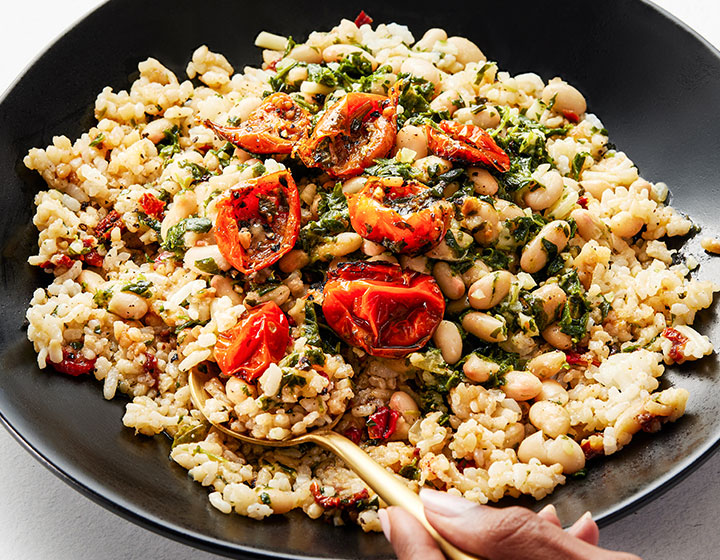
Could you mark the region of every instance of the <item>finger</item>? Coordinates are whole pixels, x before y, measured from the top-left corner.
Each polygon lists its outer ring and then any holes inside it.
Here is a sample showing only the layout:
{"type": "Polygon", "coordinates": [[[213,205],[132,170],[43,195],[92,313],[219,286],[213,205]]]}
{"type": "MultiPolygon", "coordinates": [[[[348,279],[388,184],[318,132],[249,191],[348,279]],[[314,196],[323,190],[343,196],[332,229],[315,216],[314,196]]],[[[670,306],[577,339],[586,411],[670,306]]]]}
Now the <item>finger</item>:
{"type": "Polygon", "coordinates": [[[462,498],[441,492],[422,490],[421,494],[427,519],[447,540],[466,551],[491,560],[522,558],[526,560],[553,560],[560,558],[567,560],[594,560],[606,557],[601,550],[569,535],[558,526],[540,517],[527,509],[518,507],[500,508],[476,505],[462,498]]]}
{"type": "Polygon", "coordinates": [[[410,514],[401,508],[397,507],[391,507],[386,510],[386,522],[390,531],[386,532],[399,560],[445,560],[444,556],[436,544],[434,540],[421,524],[410,514]]]}
{"type": "Polygon", "coordinates": [[[563,527],[557,515],[556,510],[553,504],[549,504],[536,513],[539,517],[553,524],[558,527],[563,527]]]}
{"type": "Polygon", "coordinates": [[[597,545],[599,541],[599,528],[591,516],[590,512],[587,512],[582,516],[566,531],[571,535],[592,545],[597,545]]]}

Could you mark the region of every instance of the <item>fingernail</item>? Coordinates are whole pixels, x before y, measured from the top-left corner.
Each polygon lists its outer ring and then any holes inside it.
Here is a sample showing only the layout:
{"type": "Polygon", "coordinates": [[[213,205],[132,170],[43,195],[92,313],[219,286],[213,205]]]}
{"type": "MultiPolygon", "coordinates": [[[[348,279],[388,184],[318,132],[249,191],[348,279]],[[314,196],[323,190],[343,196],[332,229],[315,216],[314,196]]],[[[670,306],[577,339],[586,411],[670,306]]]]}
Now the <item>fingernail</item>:
{"type": "Polygon", "coordinates": [[[420,496],[426,509],[438,514],[451,517],[460,515],[469,509],[473,508],[476,504],[464,498],[443,492],[426,489],[420,490],[420,496]]]}
{"type": "Polygon", "coordinates": [[[552,504],[548,504],[538,512],[538,515],[547,514],[552,515],[557,517],[557,512],[555,506],[552,504]]]}
{"type": "Polygon", "coordinates": [[[389,542],[391,541],[390,536],[390,523],[388,514],[385,509],[378,510],[378,514],[383,533],[388,541],[389,542]]]}
{"type": "Polygon", "coordinates": [[[586,511],[581,517],[577,519],[575,523],[571,526],[571,529],[579,527],[586,521],[592,521],[592,515],[590,511],[586,511]]]}

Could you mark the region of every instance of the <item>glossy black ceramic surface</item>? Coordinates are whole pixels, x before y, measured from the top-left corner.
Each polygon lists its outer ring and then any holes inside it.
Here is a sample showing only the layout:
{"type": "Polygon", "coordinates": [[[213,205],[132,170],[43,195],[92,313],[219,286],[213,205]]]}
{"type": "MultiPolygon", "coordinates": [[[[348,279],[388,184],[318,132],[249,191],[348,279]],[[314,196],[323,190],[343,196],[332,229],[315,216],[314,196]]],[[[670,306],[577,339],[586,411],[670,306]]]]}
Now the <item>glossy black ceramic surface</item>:
{"type": "MultiPolygon", "coordinates": [[[[701,263],[697,276],[717,280],[720,260],[706,256],[699,246],[700,236],[719,233],[720,111],[720,59],[717,52],[682,25],[650,5],[639,1],[582,2],[562,0],[552,2],[396,2],[368,0],[327,4],[295,1],[252,2],[225,0],[112,0],[82,20],[47,50],[17,82],[0,103],[0,318],[0,415],[12,433],[45,465],[91,498],[143,526],[194,545],[222,553],[243,556],[388,559],[392,552],[381,535],[366,535],[356,528],[336,528],[297,514],[259,522],[219,513],[207,501],[205,489],[190,480],[184,470],[168,459],[170,444],[164,437],[137,437],[121,423],[126,400],[104,401],[98,382],[39,371],[25,333],[24,311],[33,291],[49,279],[26,264],[38,237],[31,223],[34,194],[44,186],[39,176],[24,169],[22,159],[29,147],[47,145],[57,133],[74,138],[91,125],[94,96],[107,84],[118,90],[129,86],[139,61],[153,55],[181,76],[192,51],[202,43],[226,55],[236,69],[261,62],[252,40],[261,29],[304,39],[312,29],[328,29],[344,17],[352,19],[363,8],[378,22],[405,22],[418,39],[428,27],[444,27],[450,34],[471,37],[490,58],[512,73],[535,71],[545,79],[560,75],[579,88],[587,98],[589,109],[601,118],[619,149],[626,150],[648,180],[664,180],[671,188],[673,205],[693,218],[704,230],[686,243],[682,253],[695,255],[701,263]]],[[[687,415],[655,437],[639,436],[627,448],[604,463],[593,465],[587,478],[558,489],[550,498],[566,523],[588,510],[605,523],[656,496],[711,452],[720,438],[719,361],[715,356],[668,371],[663,383],[684,386],[692,392],[687,415]]],[[[720,342],[720,326],[715,308],[700,314],[699,330],[720,342]]],[[[524,502],[536,508],[545,504],[524,502]]]]}

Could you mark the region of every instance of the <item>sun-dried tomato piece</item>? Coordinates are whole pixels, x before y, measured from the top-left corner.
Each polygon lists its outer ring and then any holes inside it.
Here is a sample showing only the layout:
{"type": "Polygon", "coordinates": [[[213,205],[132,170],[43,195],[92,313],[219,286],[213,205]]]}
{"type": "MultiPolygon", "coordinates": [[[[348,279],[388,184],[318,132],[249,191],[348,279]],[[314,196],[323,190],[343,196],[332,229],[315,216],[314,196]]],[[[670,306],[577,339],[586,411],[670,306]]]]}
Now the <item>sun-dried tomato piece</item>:
{"type": "Polygon", "coordinates": [[[155,218],[159,218],[163,212],[166,204],[150,193],[145,193],[139,198],[139,203],[144,213],[155,218]]]}
{"type": "Polygon", "coordinates": [[[376,412],[369,416],[367,423],[368,434],[371,439],[378,440],[386,440],[390,438],[395,431],[397,426],[397,421],[400,416],[400,413],[385,406],[381,406],[376,412]]]}
{"type": "Polygon", "coordinates": [[[99,222],[94,231],[97,238],[102,241],[106,241],[110,239],[111,233],[115,227],[119,227],[123,232],[126,228],[125,225],[120,214],[116,211],[112,210],[103,218],[99,222]]]}
{"type": "Polygon", "coordinates": [[[349,509],[356,505],[359,502],[368,499],[369,494],[366,488],[348,498],[342,498],[339,496],[324,496],[321,491],[321,489],[316,481],[313,481],[310,486],[310,490],[316,503],[327,509],[349,509]]]}
{"type": "Polygon", "coordinates": [[[88,359],[83,356],[81,352],[76,350],[70,346],[65,346],[63,349],[63,359],[59,362],[49,362],[55,370],[73,376],[78,376],[88,374],[94,370],[96,359],[88,359]]]}

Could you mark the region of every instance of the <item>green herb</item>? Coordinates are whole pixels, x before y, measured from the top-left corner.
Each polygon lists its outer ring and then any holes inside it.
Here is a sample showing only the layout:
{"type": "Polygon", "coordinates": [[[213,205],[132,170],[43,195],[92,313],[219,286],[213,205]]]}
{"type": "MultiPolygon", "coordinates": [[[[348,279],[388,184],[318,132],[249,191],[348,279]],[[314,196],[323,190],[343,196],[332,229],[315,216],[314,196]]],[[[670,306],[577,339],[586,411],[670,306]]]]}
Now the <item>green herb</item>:
{"type": "Polygon", "coordinates": [[[174,252],[177,254],[185,249],[184,236],[186,232],[207,233],[212,227],[212,223],[210,219],[203,217],[190,217],[184,219],[169,229],[162,245],[165,250],[174,252]]]}
{"type": "Polygon", "coordinates": [[[342,183],[338,182],[331,193],[321,193],[321,199],[318,206],[319,219],[310,222],[301,228],[299,238],[299,244],[307,253],[316,245],[327,241],[331,237],[347,230],[350,226],[347,200],[342,191],[342,183]]]}
{"type": "Polygon", "coordinates": [[[559,280],[560,287],[565,291],[567,298],[559,324],[561,331],[571,337],[575,343],[585,336],[591,308],[586,297],[586,293],[579,279],[575,269],[570,269],[561,276],[559,280]]]}
{"type": "Polygon", "coordinates": [[[534,214],[531,216],[522,216],[506,221],[506,226],[512,235],[518,246],[524,246],[539,233],[542,228],[547,222],[540,214],[534,214]]]}
{"type": "Polygon", "coordinates": [[[159,236],[161,231],[161,222],[155,218],[149,216],[143,212],[138,211],[137,214],[139,223],[155,231],[159,236]]]}
{"type": "Polygon", "coordinates": [[[312,301],[306,301],[305,306],[305,322],[303,326],[303,336],[306,338],[307,344],[317,347],[322,347],[322,341],[320,335],[319,327],[315,305],[312,301]]]}
{"type": "Polygon", "coordinates": [[[286,79],[288,74],[292,69],[300,64],[300,63],[296,61],[282,68],[275,76],[271,77],[268,81],[274,92],[284,92],[288,93],[292,91],[297,91],[298,87],[294,84],[287,84],[286,79]]]}
{"type": "Polygon", "coordinates": [[[298,387],[304,387],[307,383],[307,379],[303,376],[298,374],[291,370],[291,371],[284,373],[282,376],[280,384],[280,391],[284,387],[292,388],[297,386],[298,387]]]}
{"type": "Polygon", "coordinates": [[[204,440],[209,430],[209,425],[204,423],[195,425],[189,424],[181,425],[173,439],[172,448],[174,448],[178,445],[189,443],[193,443],[204,440]]]}
{"type": "Polygon", "coordinates": [[[583,468],[569,475],[571,479],[582,479],[586,477],[588,473],[588,472],[587,468],[583,468]]]}
{"type": "Polygon", "coordinates": [[[208,274],[219,274],[220,270],[214,259],[211,257],[207,257],[195,261],[194,266],[199,270],[208,274]]]}
{"type": "Polygon", "coordinates": [[[571,175],[577,180],[578,180],[587,156],[591,155],[586,152],[579,153],[573,158],[571,175]]]}
{"type": "Polygon", "coordinates": [[[189,161],[184,160],[179,163],[179,166],[190,170],[193,178],[193,182],[198,181],[203,181],[208,179],[212,174],[204,167],[189,161]]]}
{"type": "Polygon", "coordinates": [[[297,44],[294,40],[292,36],[288,36],[287,42],[285,50],[283,54],[283,58],[287,57],[289,54],[297,44]]]}
{"type": "Polygon", "coordinates": [[[403,109],[402,113],[398,115],[398,127],[402,127],[405,123],[411,119],[415,122],[420,122],[424,120],[433,118],[436,114],[430,107],[430,102],[433,97],[435,88],[433,83],[422,78],[413,76],[409,74],[400,74],[398,77],[401,87],[398,98],[398,103],[403,109]]]}
{"type": "Polygon", "coordinates": [[[204,326],[210,321],[208,320],[201,321],[197,320],[189,320],[175,328],[175,334],[178,334],[184,330],[190,328],[197,326],[204,326]]]}
{"type": "Polygon", "coordinates": [[[78,351],[82,349],[84,345],[82,341],[73,341],[69,344],[74,350],[78,351]]]}
{"type": "Polygon", "coordinates": [[[214,461],[221,462],[227,462],[227,460],[221,457],[215,455],[205,450],[198,445],[192,452],[193,455],[200,454],[204,454],[210,459],[214,461]]]}
{"type": "Polygon", "coordinates": [[[416,465],[412,463],[410,464],[402,466],[398,472],[398,473],[405,478],[411,480],[420,480],[420,471],[416,465]]]}
{"type": "Polygon", "coordinates": [[[260,498],[261,502],[265,505],[271,505],[271,499],[268,493],[266,492],[261,492],[260,494],[260,498]]]}
{"type": "Polygon", "coordinates": [[[89,144],[91,147],[95,147],[99,145],[103,142],[105,138],[104,133],[100,132],[89,144]]]}
{"type": "Polygon", "coordinates": [[[409,163],[401,162],[394,158],[388,159],[379,158],[374,161],[374,165],[367,167],[364,171],[365,175],[379,177],[401,177],[406,180],[410,180],[417,179],[421,173],[409,163]]]}
{"type": "Polygon", "coordinates": [[[111,287],[106,289],[100,289],[95,292],[93,299],[94,303],[99,307],[106,307],[108,302],[113,294],[111,287]]]}
{"type": "Polygon", "coordinates": [[[148,298],[152,297],[152,293],[150,289],[153,286],[152,282],[145,280],[138,280],[137,282],[131,283],[124,286],[120,291],[134,293],[144,298],[148,298]]]}
{"type": "Polygon", "coordinates": [[[164,159],[168,159],[181,151],[179,143],[179,127],[176,125],[168,129],[164,130],[164,139],[160,141],[157,145],[160,154],[164,159]]]}
{"type": "Polygon", "coordinates": [[[210,153],[214,154],[217,157],[221,167],[225,167],[229,164],[232,159],[235,150],[235,146],[231,142],[226,142],[220,149],[216,150],[210,150],[210,153]]]}

